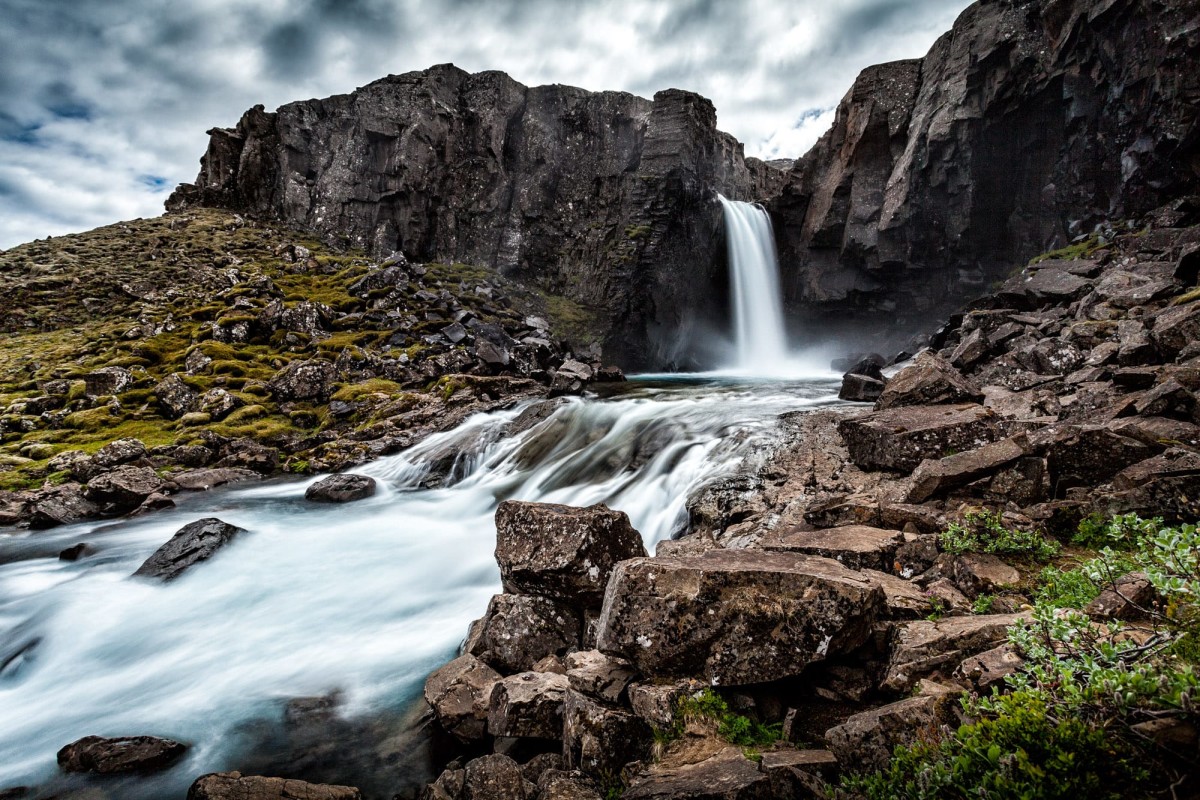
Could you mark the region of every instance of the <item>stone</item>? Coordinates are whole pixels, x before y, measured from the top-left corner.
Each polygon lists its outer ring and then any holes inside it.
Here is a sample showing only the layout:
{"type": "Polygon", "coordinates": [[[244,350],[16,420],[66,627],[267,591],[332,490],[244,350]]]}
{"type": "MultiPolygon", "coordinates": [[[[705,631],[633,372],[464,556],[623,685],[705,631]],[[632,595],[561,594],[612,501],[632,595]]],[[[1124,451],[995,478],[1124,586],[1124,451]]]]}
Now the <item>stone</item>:
{"type": "Polygon", "coordinates": [[[991,649],[964,659],[954,672],[955,677],[960,678],[974,685],[980,693],[986,695],[991,693],[994,688],[1003,690],[1006,678],[1014,673],[1024,664],[1024,660],[1010,644],[1006,643],[991,649]]]}
{"type": "Polygon", "coordinates": [[[922,620],[904,623],[897,628],[891,659],[881,686],[888,690],[899,692],[907,691],[921,679],[942,673],[947,675],[968,656],[987,650],[1005,641],[1008,628],[1023,619],[1028,619],[1028,614],[1002,614],[944,618],[936,621],[922,620]]]}
{"type": "Polygon", "coordinates": [[[178,373],[172,373],[155,386],[154,391],[159,409],[168,419],[178,419],[186,414],[197,410],[199,403],[199,394],[184,382],[178,373]]]}
{"type": "Polygon", "coordinates": [[[1138,440],[1120,435],[1109,426],[1095,425],[1067,427],[1055,435],[1045,450],[1050,483],[1060,497],[1071,487],[1090,487],[1107,481],[1123,469],[1156,454],[1156,449],[1138,440]]]}
{"type": "Polygon", "coordinates": [[[29,520],[30,527],[36,529],[46,529],[84,520],[96,516],[100,513],[100,508],[86,497],[83,487],[75,483],[68,483],[37,491],[26,501],[21,514],[29,520]]]}
{"type": "Polygon", "coordinates": [[[493,688],[501,679],[500,674],[472,655],[467,654],[458,657],[436,670],[427,678],[424,688],[424,696],[442,728],[461,741],[466,742],[482,739],[486,732],[489,705],[493,688]]]}
{"type": "Polygon", "coordinates": [[[140,440],[133,438],[122,438],[109,443],[104,446],[93,455],[88,466],[88,471],[92,474],[97,474],[104,470],[139,460],[147,456],[147,450],[145,446],[140,440]]]}
{"type": "Polygon", "coordinates": [[[597,649],[629,659],[643,674],[654,677],[703,677],[715,686],[763,683],[799,674],[810,663],[853,649],[869,638],[871,626],[884,607],[884,591],[832,559],[788,553],[716,550],[694,557],[633,559],[619,564],[610,580],[599,624],[597,649]]]}
{"type": "Polygon", "coordinates": [[[603,703],[571,688],[567,693],[563,711],[562,729],[563,755],[566,766],[600,778],[619,774],[627,763],[649,757],[653,741],[652,730],[646,722],[627,710],[603,703]]]}
{"type": "Polygon", "coordinates": [[[868,376],[848,373],[843,378],[841,387],[838,395],[839,399],[855,402],[873,402],[879,399],[886,387],[886,381],[868,376]]]}
{"type": "Polygon", "coordinates": [[[581,624],[578,612],[549,598],[521,595],[501,594],[493,597],[483,619],[468,638],[466,651],[481,658],[503,673],[524,672],[548,655],[561,654],[580,645],[581,624]]]}
{"type": "Polygon", "coordinates": [[[130,371],[122,367],[112,366],[95,370],[84,375],[85,389],[86,396],[97,397],[115,395],[120,393],[133,384],[133,377],[130,371]]]}
{"type": "Polygon", "coordinates": [[[764,537],[759,547],[769,551],[794,552],[831,558],[852,569],[859,570],[868,568],[878,570],[889,570],[894,562],[896,551],[905,538],[900,531],[883,529],[862,525],[850,525],[814,531],[792,531],[774,532],[764,537]]]}
{"type": "Polygon", "coordinates": [[[913,473],[911,486],[906,498],[909,503],[923,502],[952,488],[965,485],[995,472],[1022,457],[1028,444],[1022,437],[1012,437],[1000,441],[987,444],[979,448],[946,456],[938,459],[927,459],[921,462],[913,473]]]}
{"type": "Polygon", "coordinates": [[[1086,606],[1084,612],[1095,619],[1107,620],[1111,619],[1129,621],[1147,617],[1150,612],[1159,610],[1154,608],[1158,597],[1146,574],[1142,572],[1133,572],[1116,578],[1112,585],[1104,587],[1099,595],[1086,606]]]}
{"type": "Polygon", "coordinates": [[[837,427],[846,444],[852,463],[865,470],[891,470],[911,472],[926,458],[941,458],[956,452],[975,449],[1004,437],[1010,431],[992,411],[977,404],[900,407],[844,419],[837,427]]]}
{"type": "Polygon", "coordinates": [[[983,328],[977,328],[965,337],[955,349],[949,359],[950,364],[959,369],[968,370],[986,356],[989,348],[990,342],[983,328]]]}
{"type": "Polygon", "coordinates": [[[896,746],[940,739],[944,731],[956,728],[958,723],[955,707],[958,701],[951,695],[912,697],[851,716],[845,722],[826,731],[825,738],[827,746],[841,764],[849,766],[856,772],[874,772],[886,768],[896,746]]]}
{"type": "Polygon", "coordinates": [[[576,773],[571,773],[552,771],[552,773],[539,783],[540,793],[538,800],[604,800],[591,783],[576,773]]]}
{"type": "Polygon", "coordinates": [[[938,557],[939,553],[937,535],[920,535],[901,545],[897,548],[893,571],[903,579],[910,579],[924,572],[930,568],[938,557]]]}
{"type": "Polygon", "coordinates": [[[86,497],[93,502],[112,509],[119,513],[136,508],[150,496],[163,490],[168,484],[156,474],[154,470],[145,467],[121,466],[100,475],[90,480],[85,491],[86,497]]]}
{"type": "Polygon", "coordinates": [[[308,401],[327,402],[333,390],[333,385],[337,378],[336,366],[330,362],[321,360],[298,360],[290,363],[276,374],[268,383],[268,387],[276,399],[282,401],[308,401]]]}
{"type": "Polygon", "coordinates": [[[697,681],[683,680],[671,683],[635,683],[628,687],[629,705],[634,714],[656,729],[667,730],[674,724],[676,707],[680,699],[689,694],[694,694],[704,689],[705,685],[697,681]]]}
{"type": "Polygon", "coordinates": [[[862,573],[869,581],[878,586],[885,592],[886,618],[894,620],[911,619],[923,619],[932,612],[933,606],[930,598],[920,587],[908,580],[880,571],[865,568],[862,573]]]}
{"type": "Polygon", "coordinates": [[[1034,307],[1046,303],[1067,304],[1082,297],[1092,289],[1092,283],[1067,271],[1047,266],[1036,270],[1022,282],[1022,288],[1034,307]]]}
{"type": "Polygon", "coordinates": [[[1200,340],[1200,304],[1188,303],[1164,311],[1156,315],[1151,334],[1154,342],[1161,351],[1169,356],[1173,357],[1193,342],[1200,340]]]}
{"type": "Polygon", "coordinates": [[[251,470],[236,468],[211,468],[185,471],[171,475],[171,479],[179,488],[190,491],[206,491],[227,484],[261,479],[263,475],[251,470]]]}
{"type": "Polygon", "coordinates": [[[759,769],[757,764],[746,757],[740,748],[731,745],[702,760],[692,763],[676,763],[665,760],[655,764],[633,778],[629,786],[621,796],[622,800],[772,800],[791,795],[778,795],[772,786],[771,776],[759,769]]]}
{"type": "Polygon", "coordinates": [[[94,551],[87,543],[78,543],[61,551],[58,555],[58,560],[69,562],[74,562],[94,551]]]}
{"type": "Polygon", "coordinates": [[[599,607],[614,564],[624,560],[647,556],[641,535],[632,527],[626,514],[600,505],[582,508],[554,504],[505,501],[498,508],[496,514],[497,539],[496,554],[505,591],[534,594],[594,608],[599,607]]]}
{"type": "Polygon", "coordinates": [[[57,752],[57,761],[60,768],[69,773],[117,774],[124,773],[151,773],[161,771],[171,766],[187,751],[188,746],[172,740],[148,736],[105,738],[97,736],[87,736],[64,747],[57,752]]]}
{"type": "Polygon", "coordinates": [[[311,485],[305,490],[305,499],[313,502],[334,503],[343,503],[356,501],[373,496],[377,488],[375,479],[368,476],[348,473],[329,476],[311,485]]]}
{"type": "Polygon", "coordinates": [[[134,573],[134,577],[143,577],[166,581],[171,581],[181,576],[185,571],[210,558],[245,530],[214,518],[205,518],[184,526],[171,539],[152,554],[134,573]]]}
{"type": "Polygon", "coordinates": [[[875,408],[881,410],[906,406],[917,406],[977,402],[982,399],[982,395],[975,386],[944,359],[930,352],[923,352],[909,365],[893,376],[882,393],[875,408]]]}
{"type": "Polygon", "coordinates": [[[560,739],[563,734],[563,704],[570,684],[566,676],[553,673],[522,672],[496,681],[489,702],[487,730],[493,736],[552,739],[560,739]]]}
{"type": "Polygon", "coordinates": [[[1150,389],[1134,404],[1138,415],[1174,418],[1186,421],[1193,420],[1197,407],[1197,399],[1193,393],[1172,378],[1165,381],[1150,389]]]}
{"type": "Polygon", "coordinates": [[[577,394],[581,392],[593,378],[593,371],[590,366],[580,361],[568,359],[555,371],[551,385],[551,395],[577,394]]]}
{"type": "Polygon", "coordinates": [[[441,329],[442,335],[453,344],[457,344],[464,341],[468,336],[468,332],[466,328],[458,322],[454,322],[449,325],[441,329]]]}
{"type": "Polygon", "coordinates": [[[187,800],[361,800],[362,796],[359,790],[353,787],[325,784],[313,784],[297,780],[274,777],[244,776],[238,772],[204,774],[194,782],[188,791],[187,800]]]}
{"type": "Polygon", "coordinates": [[[226,390],[219,388],[214,388],[204,393],[199,400],[199,411],[208,415],[211,421],[219,421],[224,419],[235,410],[244,404],[241,400],[226,390]]]}
{"type": "Polygon", "coordinates": [[[526,782],[517,763],[507,756],[498,754],[493,754],[474,759],[466,764],[463,780],[462,800],[532,800],[537,787],[526,782]]]}
{"type": "Polygon", "coordinates": [[[1017,585],[1020,580],[1020,572],[995,555],[984,553],[964,553],[954,559],[952,573],[955,584],[969,597],[975,597],[981,594],[993,593],[1000,589],[1017,585]]]}
{"type": "Polygon", "coordinates": [[[608,703],[618,703],[624,698],[626,687],[637,676],[637,672],[627,660],[617,657],[607,655],[597,650],[582,650],[567,655],[565,661],[565,673],[573,690],[591,696],[608,703]]]}

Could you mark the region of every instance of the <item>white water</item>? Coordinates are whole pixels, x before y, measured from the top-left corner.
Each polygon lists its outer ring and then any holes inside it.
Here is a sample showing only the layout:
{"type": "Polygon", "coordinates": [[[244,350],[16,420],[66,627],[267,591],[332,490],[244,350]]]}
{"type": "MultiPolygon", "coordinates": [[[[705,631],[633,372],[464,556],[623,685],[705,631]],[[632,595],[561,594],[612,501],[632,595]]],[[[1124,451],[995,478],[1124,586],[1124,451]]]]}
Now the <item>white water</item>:
{"type": "Polygon", "coordinates": [[[775,376],[795,373],[795,366],[788,349],[781,296],[778,265],[770,217],[760,205],[730,200],[718,195],[723,208],[732,291],[734,334],[736,353],[735,369],[749,374],[775,376]]]}
{"type": "Polygon", "coordinates": [[[518,410],[473,418],[455,431],[433,437],[413,450],[360,468],[381,481],[376,497],[338,508],[304,502],[305,481],[280,482],[180,498],[180,508],[135,520],[0,537],[0,787],[42,783],[55,775],[55,750],[84,735],[155,734],[193,743],[188,759],[167,774],[121,788],[120,797],[180,797],[197,774],[237,766],[240,728],[257,719],[278,720],[285,699],[342,690],[348,715],[402,707],[416,697],[428,671],[453,656],[470,620],[480,615],[500,585],[493,555],[495,506],[507,497],[584,505],[601,502],[627,512],[650,546],[686,526],[685,501],[692,490],[762,450],[780,413],[833,401],[834,384],[645,383],[612,400],[572,399],[527,433],[505,435],[518,410]],[[202,516],[217,516],[250,531],[221,553],[170,585],[128,579],[137,566],[181,526],[202,516]],[[457,482],[443,489],[419,489],[446,448],[458,453],[457,482]],[[87,540],[97,551],[74,564],[57,561],[59,549],[87,540]]]}

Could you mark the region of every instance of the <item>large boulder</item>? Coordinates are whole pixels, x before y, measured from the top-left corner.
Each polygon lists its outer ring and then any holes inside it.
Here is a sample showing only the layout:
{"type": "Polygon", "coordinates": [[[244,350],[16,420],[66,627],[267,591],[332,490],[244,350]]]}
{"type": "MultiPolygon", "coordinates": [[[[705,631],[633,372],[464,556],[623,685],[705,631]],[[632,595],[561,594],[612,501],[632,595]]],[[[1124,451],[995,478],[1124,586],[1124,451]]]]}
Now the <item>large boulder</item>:
{"type": "Polygon", "coordinates": [[[568,769],[578,769],[588,774],[599,777],[619,774],[626,763],[647,758],[653,741],[652,729],[641,719],[627,710],[603,703],[572,689],[567,691],[561,735],[563,742],[563,757],[568,769]]]}
{"type": "Polygon", "coordinates": [[[1200,303],[1193,302],[1169,309],[1156,316],[1151,334],[1155,343],[1161,351],[1172,356],[1176,355],[1190,344],[1200,339],[1200,303]]]}
{"type": "Polygon", "coordinates": [[[909,698],[878,708],[853,715],[843,723],[826,731],[825,736],[828,747],[841,763],[861,772],[873,772],[886,768],[896,746],[907,745],[938,738],[946,730],[953,730],[958,721],[955,711],[957,697],[951,694],[936,694],[909,698]]]}
{"type": "Polygon", "coordinates": [[[1123,469],[1153,456],[1161,449],[1118,433],[1109,426],[1090,425],[1078,427],[1069,427],[1057,433],[1045,448],[1051,486],[1060,495],[1072,487],[1090,487],[1107,481],[1123,469]]]}
{"type": "Polygon", "coordinates": [[[981,400],[982,395],[974,384],[960,373],[948,361],[929,351],[919,354],[912,364],[908,365],[894,376],[883,390],[875,406],[880,410],[904,406],[914,406],[974,402],[981,400]]]}
{"type": "Polygon", "coordinates": [[[618,565],[610,581],[598,627],[598,649],[628,658],[643,674],[655,677],[703,676],[714,685],[735,685],[767,682],[799,674],[808,664],[857,647],[868,638],[872,624],[884,608],[884,592],[862,576],[831,559],[788,553],[717,550],[693,557],[632,559],[618,565]]]}
{"type": "Polygon", "coordinates": [[[494,683],[489,703],[487,730],[491,735],[501,737],[555,739],[561,738],[563,729],[563,705],[569,685],[568,677],[554,672],[521,672],[494,683]]]}
{"type": "Polygon", "coordinates": [[[148,773],[160,771],[169,767],[187,751],[188,746],[172,740],[148,736],[105,738],[97,736],[87,736],[64,747],[57,752],[57,761],[61,769],[67,772],[106,774],[129,773],[148,773]]]}
{"type": "Polygon", "coordinates": [[[326,402],[333,391],[333,385],[337,379],[337,370],[333,363],[322,360],[302,360],[292,362],[282,369],[269,381],[268,386],[275,398],[282,401],[293,400],[326,402]]]}
{"type": "Polygon", "coordinates": [[[554,504],[505,501],[496,511],[497,542],[496,555],[505,591],[539,595],[596,608],[600,606],[613,567],[620,561],[647,556],[641,535],[632,527],[626,514],[600,505],[582,508],[554,504]]]}
{"type": "Polygon", "coordinates": [[[1027,617],[1026,613],[993,615],[950,617],[935,621],[921,620],[905,623],[897,628],[890,661],[882,684],[883,688],[899,692],[908,691],[922,679],[938,673],[948,677],[956,666],[969,656],[995,647],[1006,640],[1008,628],[1027,617]]]}
{"type": "Polygon", "coordinates": [[[336,785],[307,783],[303,781],[274,777],[244,776],[238,772],[206,774],[197,779],[189,789],[186,800],[361,800],[362,795],[357,788],[336,785]]]}
{"type": "Polygon", "coordinates": [[[748,758],[739,747],[729,746],[702,760],[682,763],[664,759],[633,778],[628,788],[621,796],[622,800],[774,800],[794,796],[782,788],[773,786],[772,776],[760,770],[757,764],[748,758]]]}
{"type": "Polygon", "coordinates": [[[90,480],[85,491],[86,496],[91,501],[119,512],[128,511],[138,507],[147,497],[164,489],[168,484],[156,474],[155,470],[145,467],[121,466],[109,472],[104,473],[90,480]]]}
{"type": "Polygon", "coordinates": [[[578,612],[549,598],[523,595],[500,594],[493,597],[483,618],[474,625],[465,646],[466,652],[479,657],[503,673],[510,673],[531,670],[537,662],[549,655],[559,655],[579,646],[581,634],[581,622],[578,612]]]}
{"type": "Polygon", "coordinates": [[[184,526],[167,543],[162,546],[143,563],[134,574],[135,577],[145,577],[168,581],[174,580],[195,565],[210,558],[245,530],[214,518],[205,518],[184,526]]]}
{"type": "Polygon", "coordinates": [[[618,703],[623,697],[627,686],[637,675],[636,671],[626,659],[608,655],[597,650],[581,650],[567,655],[565,659],[566,674],[572,689],[609,703],[618,703]]]}
{"type": "Polygon", "coordinates": [[[838,430],[846,443],[851,461],[862,469],[911,472],[925,459],[939,459],[957,452],[974,449],[1002,438],[1008,433],[1009,426],[989,409],[975,404],[903,407],[874,412],[846,419],[839,423],[838,430]]]}
{"type": "Polygon", "coordinates": [[[30,527],[36,529],[45,529],[80,521],[93,517],[100,513],[100,507],[86,497],[83,487],[75,483],[68,483],[35,492],[25,503],[21,515],[29,520],[30,527]]]}
{"type": "Polygon", "coordinates": [[[336,474],[318,481],[307,488],[305,492],[305,499],[315,502],[336,503],[345,503],[367,498],[375,494],[377,487],[376,480],[368,476],[353,474],[336,474]]]}
{"type": "Polygon", "coordinates": [[[905,539],[900,531],[883,529],[862,525],[845,526],[813,531],[787,531],[769,536],[760,545],[766,550],[801,553],[832,558],[852,569],[859,570],[866,568],[889,571],[893,563],[897,549],[905,539]]]}
{"type": "Polygon", "coordinates": [[[85,389],[85,394],[90,397],[96,397],[114,395],[120,393],[133,384],[134,380],[131,372],[127,368],[113,366],[98,369],[84,375],[85,389]]]}
{"type": "Polygon", "coordinates": [[[910,503],[921,503],[952,488],[965,485],[995,472],[1021,458],[1024,454],[1027,443],[1019,437],[1012,437],[971,450],[921,462],[913,473],[912,484],[906,499],[910,503]]]}
{"type": "Polygon", "coordinates": [[[490,700],[495,684],[501,680],[500,674],[471,654],[465,654],[440,667],[427,678],[424,688],[424,696],[443,729],[464,742],[480,739],[485,735],[490,700]]]}
{"type": "Polygon", "coordinates": [[[462,790],[462,800],[532,800],[537,788],[525,780],[519,765],[507,756],[498,754],[479,757],[466,764],[462,790]]]}
{"type": "Polygon", "coordinates": [[[183,381],[182,377],[176,373],[172,373],[155,386],[154,393],[159,407],[163,415],[170,419],[178,419],[188,413],[196,410],[200,402],[200,395],[183,381]]]}

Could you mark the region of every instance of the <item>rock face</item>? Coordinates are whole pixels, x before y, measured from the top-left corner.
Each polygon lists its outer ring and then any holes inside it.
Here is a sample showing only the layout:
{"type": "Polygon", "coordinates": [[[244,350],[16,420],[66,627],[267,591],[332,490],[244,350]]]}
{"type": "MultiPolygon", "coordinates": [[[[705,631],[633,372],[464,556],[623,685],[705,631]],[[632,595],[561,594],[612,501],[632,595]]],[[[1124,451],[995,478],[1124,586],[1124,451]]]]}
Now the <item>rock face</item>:
{"type": "Polygon", "coordinates": [[[142,774],[166,769],[187,751],[187,745],[171,740],[147,736],[116,738],[105,738],[97,736],[87,736],[62,748],[57,755],[58,765],[66,772],[109,774],[137,772],[142,774]]]}
{"type": "Polygon", "coordinates": [[[539,595],[599,609],[611,571],[619,561],[647,556],[641,535],[632,527],[626,514],[600,505],[584,508],[553,504],[506,501],[496,511],[497,538],[496,557],[506,591],[539,595]]]}
{"type": "MultiPolygon", "coordinates": [[[[1200,80],[1191,68],[1200,50],[1192,6],[1133,0],[1103,3],[1021,1],[970,5],[923,59],[893,62],[865,69],[840,104],[832,129],[793,167],[787,187],[769,204],[777,232],[786,298],[819,324],[878,325],[883,317],[908,332],[923,328],[922,319],[944,314],[1034,255],[1066,244],[1101,221],[1137,215],[1198,186],[1195,92],[1200,80]]],[[[1067,276],[1056,291],[1086,287],[1078,277],[1067,276]]]]}
{"type": "Polygon", "coordinates": [[[743,155],[741,143],[717,130],[715,108],[701,96],[678,90],[661,91],[651,101],[620,92],[593,93],[565,86],[526,87],[498,71],[471,75],[449,64],[378,80],[348,95],[288,104],[271,114],[259,106],[246,112],[235,129],[213,129],[196,184],[181,186],[167,203],[171,209],[201,203],[277,218],[384,256],[398,250],[416,261],[448,260],[486,265],[597,310],[606,335],[605,356],[627,367],[669,363],[685,355],[682,334],[699,320],[724,318],[724,269],[720,210],[713,192],[736,198],[765,198],[781,185],[784,173],[743,155]]]}
{"type": "Polygon", "coordinates": [[[245,530],[214,518],[205,518],[182,527],[172,539],[162,546],[139,567],[133,576],[172,581],[194,565],[210,558],[220,549],[245,530]]]}
{"type": "Polygon", "coordinates": [[[612,575],[599,624],[598,647],[603,651],[622,655],[648,676],[681,677],[701,675],[717,686],[761,683],[799,674],[808,664],[862,645],[885,601],[882,589],[832,559],[794,554],[721,550],[694,557],[635,559],[621,563],[612,575]],[[772,641],[772,647],[760,647],[763,641],[772,641]]]}

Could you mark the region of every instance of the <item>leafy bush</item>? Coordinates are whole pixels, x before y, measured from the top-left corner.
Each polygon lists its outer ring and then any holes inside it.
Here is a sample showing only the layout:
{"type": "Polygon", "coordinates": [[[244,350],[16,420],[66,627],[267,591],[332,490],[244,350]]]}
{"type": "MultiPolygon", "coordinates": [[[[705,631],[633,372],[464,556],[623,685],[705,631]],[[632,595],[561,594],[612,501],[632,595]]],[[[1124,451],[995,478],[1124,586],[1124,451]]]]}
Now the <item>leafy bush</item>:
{"type": "Polygon", "coordinates": [[[951,523],[940,536],[940,543],[943,550],[956,554],[971,552],[1027,557],[1043,561],[1050,559],[1059,552],[1060,547],[1056,542],[1035,531],[1024,531],[1005,527],[999,514],[991,512],[977,512],[965,515],[962,523],[951,523]]]}
{"type": "Polygon", "coordinates": [[[762,747],[778,741],[782,734],[782,726],[778,724],[766,725],[731,710],[724,698],[709,688],[695,694],[684,696],[677,702],[674,726],[660,738],[668,740],[682,736],[687,720],[707,720],[715,725],[719,736],[733,744],[745,747],[762,747]]]}
{"type": "Polygon", "coordinates": [[[1133,514],[1122,515],[1106,518],[1099,514],[1093,514],[1080,521],[1076,534],[1072,538],[1073,543],[1092,548],[1110,547],[1120,549],[1130,549],[1136,545],[1140,537],[1156,532],[1163,524],[1162,517],[1144,520],[1133,514]]]}
{"type": "Polygon", "coordinates": [[[1035,600],[1039,603],[1058,608],[1083,608],[1100,594],[1101,588],[1079,568],[1066,570],[1051,566],[1043,569],[1038,577],[1038,586],[1035,593],[1035,600]]]}

